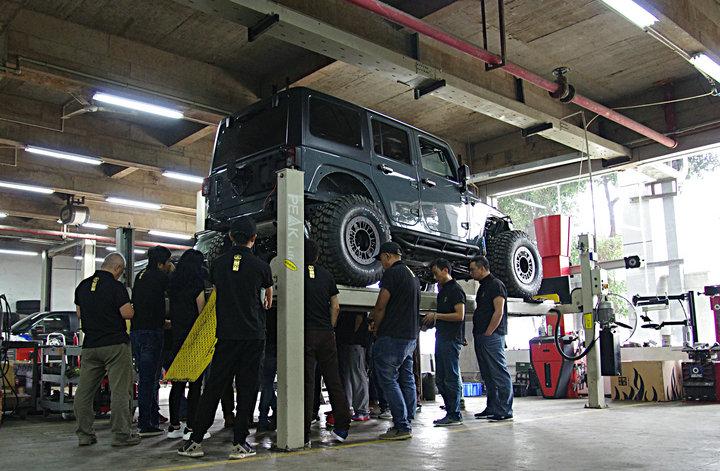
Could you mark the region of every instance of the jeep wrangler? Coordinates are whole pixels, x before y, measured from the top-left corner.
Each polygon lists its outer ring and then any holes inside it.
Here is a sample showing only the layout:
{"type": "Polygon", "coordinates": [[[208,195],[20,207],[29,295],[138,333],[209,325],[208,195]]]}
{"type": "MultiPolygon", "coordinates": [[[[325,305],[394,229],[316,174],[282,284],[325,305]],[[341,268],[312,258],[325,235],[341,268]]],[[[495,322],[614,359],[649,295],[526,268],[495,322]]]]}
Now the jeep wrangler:
{"type": "Polygon", "coordinates": [[[234,218],[251,215],[258,224],[258,250],[272,257],[276,251],[275,222],[277,212],[276,171],[290,167],[304,171],[306,235],[316,240],[320,247],[320,263],[332,272],[339,284],[362,287],[376,283],[382,275],[382,265],[374,259],[382,242],[392,240],[402,245],[406,262],[424,280],[431,281],[428,265],[432,259],[442,256],[453,262],[455,278],[469,278],[468,262],[474,256],[486,253],[494,274],[504,281],[510,296],[526,298],[536,294],[542,280],[542,264],[536,247],[524,232],[513,230],[509,217],[480,201],[468,188],[469,166],[459,164],[450,147],[435,136],[386,116],[310,89],[289,88],[222,120],[217,131],[211,172],[203,185],[203,194],[207,199],[206,231],[198,235],[198,247],[212,259],[228,243],[225,234],[234,218]]]}

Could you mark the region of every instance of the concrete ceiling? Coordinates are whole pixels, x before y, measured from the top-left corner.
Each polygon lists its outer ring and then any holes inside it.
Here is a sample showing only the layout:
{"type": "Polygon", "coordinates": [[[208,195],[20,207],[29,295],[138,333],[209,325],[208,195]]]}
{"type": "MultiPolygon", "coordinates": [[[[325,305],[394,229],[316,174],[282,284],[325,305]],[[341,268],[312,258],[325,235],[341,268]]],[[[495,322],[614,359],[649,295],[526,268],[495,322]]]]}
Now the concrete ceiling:
{"type": "MultiPolygon", "coordinates": [[[[380,111],[445,138],[480,171],[571,152],[570,148],[541,137],[522,139],[517,127],[436,95],[414,100],[412,83],[389,79],[387,74],[324,54],[296,41],[281,40],[273,29],[248,43],[248,29],[262,16],[255,10],[236,7],[254,2],[238,0],[155,0],[0,0],[0,57],[8,69],[0,73],[0,179],[49,186],[64,194],[85,195],[96,219],[114,226],[130,224],[147,230],[158,226],[178,232],[193,232],[196,186],[167,180],[158,174],[167,168],[203,176],[209,165],[215,123],[226,113],[241,108],[288,84],[307,86],[380,111]],[[83,109],[95,90],[116,91],[183,110],[192,120],[177,123],[144,116],[104,112],[83,112],[63,121],[59,117],[83,109]],[[31,144],[101,157],[109,164],[91,168],[45,160],[14,149],[31,144]],[[162,203],[166,208],[159,212],[118,210],[102,200],[113,195],[162,203]]],[[[669,93],[676,97],[707,91],[707,82],[683,59],[597,0],[504,0],[509,59],[549,79],[555,66],[569,66],[571,82],[586,96],[612,106],[663,99],[669,93]],[[667,83],[677,85],[668,93],[667,83]]],[[[279,3],[317,20],[319,24],[344,30],[391,53],[410,56],[414,47],[422,64],[555,120],[578,109],[550,99],[544,91],[525,84],[525,103],[519,103],[514,80],[498,71],[485,72],[482,63],[421,36],[416,42],[414,33],[340,0],[327,0],[327,5],[305,0],[283,0],[279,3]]],[[[686,50],[719,54],[720,6],[715,0],[647,0],[646,4],[661,20],[657,28],[686,50]]],[[[393,0],[386,2],[472,43],[481,44],[480,2],[473,0],[393,0]]],[[[1,210],[12,214],[4,223],[53,226],[62,198],[2,192],[1,210]]],[[[702,102],[703,116],[693,113],[694,102],[678,106],[675,127],[668,126],[666,109],[658,108],[627,111],[632,117],[663,132],[695,126],[700,121],[720,117],[718,98],[708,97],[702,102]]],[[[597,119],[591,130],[593,138],[627,150],[621,144],[638,140],[638,135],[597,119]]],[[[496,2],[488,1],[490,51],[498,51],[496,2]]]]}

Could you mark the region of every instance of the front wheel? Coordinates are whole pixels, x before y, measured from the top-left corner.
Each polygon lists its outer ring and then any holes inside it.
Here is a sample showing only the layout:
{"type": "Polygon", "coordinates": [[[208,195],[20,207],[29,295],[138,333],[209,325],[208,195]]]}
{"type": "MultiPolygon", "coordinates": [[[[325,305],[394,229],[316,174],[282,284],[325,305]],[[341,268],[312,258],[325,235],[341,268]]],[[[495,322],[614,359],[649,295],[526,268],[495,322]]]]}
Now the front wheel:
{"type": "Polygon", "coordinates": [[[487,257],[489,261],[491,271],[505,284],[509,297],[530,298],[536,294],[540,288],[543,276],[542,269],[542,260],[536,246],[525,232],[512,230],[503,232],[487,241],[487,257]]]}

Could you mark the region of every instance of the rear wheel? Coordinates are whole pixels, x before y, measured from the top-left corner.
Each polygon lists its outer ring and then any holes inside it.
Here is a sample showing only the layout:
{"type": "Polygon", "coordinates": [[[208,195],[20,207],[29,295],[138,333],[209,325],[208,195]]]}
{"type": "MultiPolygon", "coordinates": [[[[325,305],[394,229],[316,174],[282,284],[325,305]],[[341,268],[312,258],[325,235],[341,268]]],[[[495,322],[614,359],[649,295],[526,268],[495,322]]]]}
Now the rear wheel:
{"type": "Polygon", "coordinates": [[[487,240],[487,256],[492,273],[503,281],[510,297],[529,298],[533,296],[538,292],[542,279],[542,261],[536,246],[524,231],[507,231],[487,240]]]}
{"type": "Polygon", "coordinates": [[[370,285],[378,281],[382,275],[382,265],[374,258],[379,252],[379,248],[382,243],[390,240],[388,225],[378,207],[367,197],[356,195],[347,195],[318,207],[311,216],[311,236],[318,244],[320,251],[320,263],[330,271],[338,284],[363,287],[370,285]]]}

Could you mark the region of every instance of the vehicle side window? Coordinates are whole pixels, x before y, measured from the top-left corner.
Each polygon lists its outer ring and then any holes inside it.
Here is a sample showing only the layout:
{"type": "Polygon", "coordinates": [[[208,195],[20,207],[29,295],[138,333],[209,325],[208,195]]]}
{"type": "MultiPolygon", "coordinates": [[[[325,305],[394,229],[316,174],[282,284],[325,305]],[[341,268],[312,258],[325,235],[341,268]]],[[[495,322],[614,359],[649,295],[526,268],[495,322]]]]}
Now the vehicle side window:
{"type": "Polygon", "coordinates": [[[44,326],[44,333],[49,334],[49,333],[58,332],[69,331],[69,320],[67,315],[61,314],[51,314],[44,318],[40,321],[35,324],[35,326],[44,326]]]}
{"type": "Polygon", "coordinates": [[[408,164],[412,165],[412,162],[409,145],[409,140],[407,132],[399,128],[373,119],[372,124],[374,151],[376,154],[408,164]]]}
{"type": "Polygon", "coordinates": [[[457,174],[451,159],[449,150],[428,140],[421,137],[419,139],[422,165],[425,170],[450,179],[457,181],[457,174]]]}
{"type": "Polygon", "coordinates": [[[361,124],[362,120],[360,112],[316,97],[310,97],[309,120],[309,127],[310,131],[314,136],[332,141],[359,149],[362,149],[361,130],[361,124]]]}

